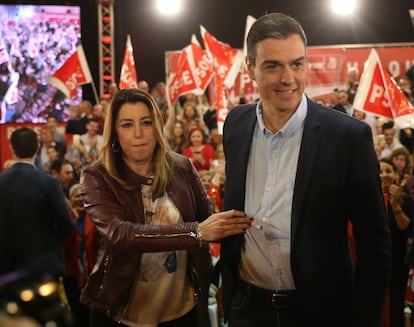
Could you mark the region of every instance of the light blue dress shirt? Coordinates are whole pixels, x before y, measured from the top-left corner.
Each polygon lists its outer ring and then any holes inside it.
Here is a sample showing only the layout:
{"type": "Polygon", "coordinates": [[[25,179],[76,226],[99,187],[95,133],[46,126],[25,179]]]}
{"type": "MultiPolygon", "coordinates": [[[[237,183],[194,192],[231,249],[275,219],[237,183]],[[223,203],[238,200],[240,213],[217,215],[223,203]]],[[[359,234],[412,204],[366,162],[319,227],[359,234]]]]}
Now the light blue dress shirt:
{"type": "Polygon", "coordinates": [[[263,120],[261,102],[256,107],[257,122],[254,132],[247,172],[246,183],[245,211],[248,216],[254,217],[253,228],[248,229],[245,235],[245,246],[242,250],[240,277],[245,280],[263,288],[278,290],[295,288],[290,263],[291,216],[293,195],[297,166],[305,119],[308,110],[306,97],[304,94],[297,109],[285,125],[275,134],[271,133],[265,126],[263,120]]]}

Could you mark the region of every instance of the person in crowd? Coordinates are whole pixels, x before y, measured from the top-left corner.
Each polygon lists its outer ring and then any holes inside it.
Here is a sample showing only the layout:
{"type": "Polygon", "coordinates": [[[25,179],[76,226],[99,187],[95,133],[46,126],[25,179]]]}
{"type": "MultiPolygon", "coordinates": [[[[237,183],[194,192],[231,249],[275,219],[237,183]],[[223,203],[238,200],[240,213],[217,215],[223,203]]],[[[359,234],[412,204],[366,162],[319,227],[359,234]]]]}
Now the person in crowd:
{"type": "Polygon", "coordinates": [[[403,76],[398,79],[398,85],[401,90],[410,102],[410,103],[414,105],[414,96],[412,90],[412,86],[410,81],[408,77],[404,76],[403,76]]]}
{"type": "Polygon", "coordinates": [[[195,102],[189,101],[188,101],[184,103],[183,107],[183,111],[182,120],[184,124],[187,131],[189,131],[193,129],[193,128],[200,127],[203,131],[204,134],[205,132],[205,126],[204,122],[198,115],[198,111],[197,111],[195,102]]]}
{"type": "Polygon", "coordinates": [[[218,185],[213,183],[213,172],[209,170],[202,170],[198,172],[203,185],[211,202],[213,209],[214,212],[220,212],[222,208],[222,199],[220,193],[220,189],[218,185]]]}
{"type": "MultiPolygon", "coordinates": [[[[413,154],[414,152],[414,129],[407,127],[408,128],[404,128],[400,129],[398,137],[401,144],[405,146],[410,153],[413,154]]],[[[411,83],[408,77],[404,76],[398,80],[398,84],[401,90],[411,103],[414,105],[414,97],[412,91],[411,83]]]]}
{"type": "Polygon", "coordinates": [[[70,195],[70,191],[74,185],[79,184],[73,184],[74,180],[73,167],[69,161],[60,158],[54,161],[51,166],[50,174],[58,180],[65,195],[65,200],[71,216],[72,220],[76,227],[75,232],[70,238],[66,239],[64,243],[65,257],[65,273],[63,277],[63,283],[65,291],[67,303],[71,310],[75,325],[81,327],[89,327],[89,314],[87,308],[81,304],[79,299],[80,293],[80,288],[83,286],[84,280],[83,266],[80,261],[82,252],[84,251],[85,245],[82,235],[80,230],[82,222],[79,218],[80,213],[78,208],[79,204],[74,200],[74,194],[70,195]]]}
{"type": "Polygon", "coordinates": [[[99,127],[98,134],[102,136],[104,124],[104,118],[105,114],[104,109],[101,103],[98,103],[94,105],[93,108],[92,115],[93,113],[93,119],[96,119],[99,123],[99,127]]]}
{"type": "Polygon", "coordinates": [[[212,129],[211,129],[209,134],[208,135],[208,143],[212,145],[215,150],[216,150],[219,145],[222,145],[222,136],[219,131],[217,127],[216,127],[212,129]]]}
{"type": "Polygon", "coordinates": [[[43,170],[47,173],[50,173],[50,169],[52,162],[60,157],[59,153],[55,145],[49,145],[47,149],[48,160],[47,160],[43,166],[43,170]]]}
{"type": "Polygon", "coordinates": [[[392,257],[391,276],[389,284],[389,309],[388,307],[390,326],[405,327],[404,318],[405,296],[406,292],[409,268],[405,260],[407,255],[407,242],[410,234],[414,211],[413,203],[409,196],[403,193],[403,188],[398,183],[398,173],[397,168],[392,159],[387,158],[383,158],[379,160],[380,162],[380,175],[387,215],[391,232],[392,246],[392,257]]]}
{"type": "Polygon", "coordinates": [[[139,82],[138,80],[138,85],[137,85],[139,89],[141,89],[149,93],[150,92],[150,88],[148,82],[145,80],[140,80],[139,82]]]}
{"type": "Polygon", "coordinates": [[[71,105],[69,108],[69,118],[67,122],[66,121],[66,126],[65,133],[68,134],[78,134],[82,135],[82,134],[86,133],[86,122],[81,116],[81,111],[79,105],[71,105]]]}
{"type": "Polygon", "coordinates": [[[217,128],[217,111],[215,106],[211,106],[204,114],[203,116],[203,120],[208,130],[211,132],[212,130],[217,128]]]}
{"type": "Polygon", "coordinates": [[[108,87],[108,92],[110,95],[111,99],[116,95],[119,90],[118,84],[114,82],[111,82],[108,87]]]}
{"type": "Polygon", "coordinates": [[[389,157],[393,162],[396,167],[398,177],[396,182],[398,186],[404,187],[412,176],[412,168],[413,170],[412,158],[408,150],[404,147],[400,147],[395,149],[391,152],[389,157]]]}
{"type": "Polygon", "coordinates": [[[87,100],[82,100],[79,105],[81,115],[81,119],[85,121],[85,127],[87,123],[88,123],[89,119],[93,118],[93,106],[91,101],[87,100]]]}
{"type": "Polygon", "coordinates": [[[399,133],[398,138],[401,144],[401,145],[405,146],[408,151],[412,154],[414,153],[414,129],[407,127],[409,128],[403,128],[399,130],[399,133]]]}
{"type": "Polygon", "coordinates": [[[199,114],[199,117],[203,117],[205,113],[211,108],[208,97],[206,93],[204,93],[200,95],[196,95],[196,104],[197,102],[196,108],[199,114]]]}
{"type": "Polygon", "coordinates": [[[95,226],[87,214],[83,204],[82,198],[80,194],[80,184],[74,184],[69,191],[69,205],[73,220],[76,227],[76,232],[69,238],[65,240],[65,262],[66,272],[64,278],[64,285],[68,301],[75,320],[74,324],[78,327],[85,327],[89,326],[89,309],[80,303],[80,292],[86,281],[96,262],[98,251],[99,241],[95,232],[95,226]]]}
{"type": "Polygon", "coordinates": [[[48,168],[47,164],[49,159],[48,150],[49,146],[54,146],[58,152],[59,157],[63,157],[66,152],[66,144],[61,142],[57,142],[54,137],[53,127],[46,125],[41,128],[40,135],[40,145],[39,149],[38,154],[35,161],[38,168],[48,172],[48,168]]]}
{"type": "Polygon", "coordinates": [[[207,304],[211,259],[204,241],[211,241],[245,232],[250,226],[251,218],[246,216],[242,211],[230,210],[212,215],[212,208],[196,170],[189,159],[167,149],[163,132],[162,116],[153,97],[141,89],[125,89],[119,91],[112,101],[110,113],[105,122],[102,150],[97,161],[81,172],[81,193],[85,207],[96,227],[96,231],[101,240],[97,262],[82,292],[81,301],[91,309],[91,327],[138,325],[155,326],[209,326],[207,304]]]}
{"type": "Polygon", "coordinates": [[[6,160],[3,164],[3,171],[10,169],[16,162],[16,160],[14,159],[10,159],[6,160]]]}
{"type": "Polygon", "coordinates": [[[70,196],[69,195],[69,190],[75,181],[74,180],[74,172],[72,164],[67,160],[62,158],[60,158],[52,162],[50,169],[50,174],[57,179],[60,183],[63,191],[66,197],[70,196]]]}
{"type": "Polygon", "coordinates": [[[64,158],[69,161],[72,165],[74,170],[74,174],[75,180],[79,180],[81,170],[88,166],[89,164],[88,160],[89,158],[85,148],[80,139],[80,134],[74,134],[70,142],[66,153],[64,158]]]}
{"type": "Polygon", "coordinates": [[[256,104],[242,105],[231,110],[224,123],[223,140],[226,162],[226,188],[224,196],[224,211],[234,207],[255,218],[252,225],[246,233],[222,239],[220,255],[225,318],[230,327],[249,326],[378,326],[380,320],[390,273],[391,259],[391,241],[379,176],[379,166],[372,142],[372,132],[368,125],[348,116],[318,105],[305,95],[307,58],[306,53],[307,38],[300,24],[292,17],[279,13],[269,13],[258,19],[251,27],[247,37],[247,53],[246,62],[249,75],[257,84],[261,100],[256,104]],[[355,265],[351,261],[347,230],[349,221],[352,222],[357,255],[355,265]]]}
{"type": "Polygon", "coordinates": [[[404,146],[397,140],[396,141],[395,134],[394,123],[391,121],[383,124],[382,128],[383,130],[384,139],[385,145],[384,143],[384,148],[381,153],[380,158],[384,158],[389,156],[394,149],[404,146]]]}
{"type": "Polygon", "coordinates": [[[38,141],[36,132],[26,127],[21,127],[13,132],[10,138],[13,156],[16,161],[11,168],[0,174],[0,249],[1,255],[0,266],[0,275],[18,270],[26,270],[30,275],[33,271],[52,274],[56,278],[64,275],[64,240],[72,235],[75,229],[65,202],[65,197],[58,181],[35,167],[34,159],[38,149],[38,141]]]}
{"type": "Polygon", "coordinates": [[[352,66],[347,69],[347,73],[346,78],[347,76],[346,86],[345,90],[346,90],[348,97],[348,101],[352,104],[354,101],[355,96],[359,85],[360,77],[359,69],[354,66],[352,66]]]}
{"type": "Polygon", "coordinates": [[[348,100],[348,95],[346,91],[344,90],[339,90],[335,89],[333,94],[334,104],[332,107],[334,109],[347,114],[353,110],[348,109],[350,108],[348,100]]]}
{"type": "Polygon", "coordinates": [[[168,144],[172,150],[178,153],[182,153],[182,151],[184,147],[187,143],[187,136],[188,132],[185,129],[184,123],[180,120],[176,120],[171,131],[165,133],[167,138],[168,144]]]}
{"type": "Polygon", "coordinates": [[[57,126],[58,120],[56,115],[53,114],[49,114],[47,118],[46,124],[52,128],[54,135],[54,137],[55,141],[61,143],[66,144],[66,140],[65,135],[58,131],[57,126]]]}
{"type": "MultiPolygon", "coordinates": [[[[164,82],[161,81],[156,83],[151,92],[158,106],[162,113],[166,110],[168,106],[167,93],[166,86],[164,82]]],[[[164,114],[163,113],[163,118],[165,118],[164,114]]]]}
{"type": "Polygon", "coordinates": [[[75,213],[74,218],[77,229],[74,235],[78,235],[80,240],[80,253],[76,257],[79,262],[79,266],[81,269],[80,284],[83,285],[86,281],[87,277],[92,271],[97,259],[99,244],[98,236],[96,233],[95,226],[87,213],[83,203],[82,197],[80,193],[80,184],[76,183],[69,189],[69,200],[75,213]]]}
{"type": "Polygon", "coordinates": [[[103,139],[102,135],[99,134],[100,123],[98,119],[94,118],[90,118],[86,126],[87,132],[80,136],[80,140],[86,152],[86,156],[89,163],[91,163],[97,159],[102,145],[103,139]]]}
{"type": "Polygon", "coordinates": [[[213,146],[207,142],[206,136],[204,133],[203,129],[199,127],[196,127],[189,131],[188,138],[188,145],[183,149],[182,154],[187,157],[191,159],[197,171],[204,170],[209,170],[215,157],[215,152],[213,146]]]}
{"type": "Polygon", "coordinates": [[[99,100],[99,104],[102,106],[103,118],[105,118],[108,113],[110,106],[110,100],[109,100],[105,97],[101,97],[99,100]]]}

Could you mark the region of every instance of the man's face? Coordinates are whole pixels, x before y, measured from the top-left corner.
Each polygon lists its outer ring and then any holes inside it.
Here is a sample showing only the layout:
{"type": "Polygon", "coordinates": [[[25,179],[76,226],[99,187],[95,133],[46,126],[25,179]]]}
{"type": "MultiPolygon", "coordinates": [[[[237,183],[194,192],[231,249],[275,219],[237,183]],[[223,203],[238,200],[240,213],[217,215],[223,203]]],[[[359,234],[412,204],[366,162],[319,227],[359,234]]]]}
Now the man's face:
{"type": "Polygon", "coordinates": [[[99,129],[99,123],[94,121],[91,121],[86,125],[88,134],[92,135],[96,135],[98,133],[99,129]]]}
{"type": "Polygon", "coordinates": [[[271,107],[274,110],[283,112],[288,111],[295,111],[299,104],[306,85],[306,55],[305,46],[299,35],[295,34],[284,40],[269,38],[262,41],[256,44],[256,60],[255,65],[247,61],[249,76],[257,82],[264,110],[271,107]]]}
{"type": "Polygon", "coordinates": [[[385,142],[387,145],[391,145],[393,142],[395,133],[394,129],[390,128],[384,130],[384,138],[385,142]]]}
{"type": "Polygon", "coordinates": [[[61,184],[64,189],[68,188],[71,184],[73,180],[74,176],[73,175],[73,169],[72,165],[68,164],[63,164],[60,172],[57,176],[57,177],[61,184]]]}

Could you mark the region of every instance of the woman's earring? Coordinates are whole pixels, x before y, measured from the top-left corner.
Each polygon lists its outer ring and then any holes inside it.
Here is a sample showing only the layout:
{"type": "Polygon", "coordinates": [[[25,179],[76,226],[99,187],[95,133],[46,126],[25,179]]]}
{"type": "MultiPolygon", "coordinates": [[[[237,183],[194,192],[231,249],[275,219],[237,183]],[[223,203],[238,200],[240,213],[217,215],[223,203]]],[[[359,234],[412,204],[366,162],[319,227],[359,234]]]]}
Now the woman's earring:
{"type": "Polygon", "coordinates": [[[120,149],[120,145],[119,142],[115,141],[113,141],[111,145],[113,152],[115,153],[119,152],[121,148],[120,149]]]}

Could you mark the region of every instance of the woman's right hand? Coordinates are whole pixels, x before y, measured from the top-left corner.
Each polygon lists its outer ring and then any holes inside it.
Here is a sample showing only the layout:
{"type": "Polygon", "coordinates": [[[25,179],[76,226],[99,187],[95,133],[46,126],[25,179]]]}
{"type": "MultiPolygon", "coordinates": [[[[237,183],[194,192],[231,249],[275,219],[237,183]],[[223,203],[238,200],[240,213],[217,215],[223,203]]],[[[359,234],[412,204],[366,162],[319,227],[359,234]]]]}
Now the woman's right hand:
{"type": "Polygon", "coordinates": [[[252,217],[246,217],[246,214],[244,212],[232,209],[224,212],[220,212],[209,216],[206,220],[199,224],[199,230],[204,241],[217,241],[223,238],[238,234],[243,233],[251,226],[253,219],[252,217]]]}

